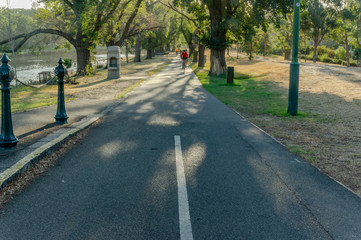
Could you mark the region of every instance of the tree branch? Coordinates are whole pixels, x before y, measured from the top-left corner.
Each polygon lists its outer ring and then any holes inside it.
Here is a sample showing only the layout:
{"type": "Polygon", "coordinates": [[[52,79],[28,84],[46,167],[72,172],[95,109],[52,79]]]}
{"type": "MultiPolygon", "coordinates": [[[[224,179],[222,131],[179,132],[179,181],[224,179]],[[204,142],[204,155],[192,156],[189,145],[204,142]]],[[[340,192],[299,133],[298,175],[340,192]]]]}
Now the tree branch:
{"type": "Polygon", "coordinates": [[[137,14],[139,10],[139,8],[143,0],[138,0],[134,11],[133,12],[130,17],[129,17],[125,27],[124,26],[124,30],[121,38],[119,39],[123,41],[123,36],[128,34],[129,32],[130,26],[137,14]]]}
{"type": "Polygon", "coordinates": [[[70,8],[74,10],[74,5],[68,0],[63,0],[63,2],[65,2],[70,8]]]}
{"type": "Polygon", "coordinates": [[[177,9],[175,6],[168,2],[168,4],[164,3],[161,1],[159,1],[161,4],[171,9],[184,17],[190,21],[198,28],[200,28],[199,23],[198,25],[197,20],[190,17],[185,14],[177,9]]]}
{"type": "Polygon", "coordinates": [[[15,48],[14,50],[17,51],[23,46],[28,39],[35,35],[43,33],[44,34],[52,34],[60,36],[64,38],[70,42],[71,44],[75,46],[76,45],[76,41],[75,40],[71,35],[61,31],[53,29],[39,29],[35,30],[26,34],[21,34],[14,37],[10,39],[5,40],[0,42],[0,45],[2,45],[14,40],[14,41],[18,39],[24,38],[15,48]]]}
{"type": "Polygon", "coordinates": [[[162,26],[152,26],[154,27],[145,28],[138,31],[131,31],[121,39],[114,43],[114,45],[119,46],[123,45],[122,44],[125,40],[142,33],[148,31],[155,30],[153,29],[166,28],[162,26]]]}
{"type": "Polygon", "coordinates": [[[114,4],[114,7],[107,13],[103,19],[99,19],[95,25],[95,29],[93,30],[98,31],[99,31],[102,26],[112,17],[114,13],[117,9],[121,1],[119,0],[118,0],[116,4],[114,4]]]}

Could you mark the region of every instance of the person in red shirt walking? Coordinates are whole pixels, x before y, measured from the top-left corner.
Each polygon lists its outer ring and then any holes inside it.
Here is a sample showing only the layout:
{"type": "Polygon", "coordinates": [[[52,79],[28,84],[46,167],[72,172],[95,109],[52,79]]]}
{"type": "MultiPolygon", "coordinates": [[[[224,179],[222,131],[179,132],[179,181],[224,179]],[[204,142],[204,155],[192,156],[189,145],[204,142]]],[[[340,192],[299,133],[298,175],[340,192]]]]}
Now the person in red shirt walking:
{"type": "Polygon", "coordinates": [[[182,60],[182,67],[184,70],[187,65],[188,55],[188,54],[186,49],[184,50],[183,50],[180,56],[182,60]]]}

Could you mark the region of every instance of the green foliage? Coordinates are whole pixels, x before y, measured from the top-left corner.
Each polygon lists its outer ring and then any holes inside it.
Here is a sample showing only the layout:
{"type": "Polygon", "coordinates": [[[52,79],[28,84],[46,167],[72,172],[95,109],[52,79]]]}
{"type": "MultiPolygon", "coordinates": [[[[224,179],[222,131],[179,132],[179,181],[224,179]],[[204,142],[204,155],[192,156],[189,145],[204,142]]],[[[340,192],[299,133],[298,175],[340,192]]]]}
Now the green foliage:
{"type": "Polygon", "coordinates": [[[334,61],[332,59],[328,57],[328,54],[324,54],[320,56],[319,57],[320,61],[326,63],[331,63],[334,61]]]}
{"type": "Polygon", "coordinates": [[[337,59],[345,59],[346,55],[346,51],[344,47],[340,46],[340,48],[339,46],[335,52],[336,56],[337,59]]]}
{"type": "Polygon", "coordinates": [[[355,48],[354,51],[353,55],[353,59],[358,61],[361,60],[361,48],[355,48]]]}
{"type": "Polygon", "coordinates": [[[317,55],[322,55],[327,53],[327,49],[326,46],[318,46],[317,49],[317,55]]]}
{"type": "MultiPolygon", "coordinates": [[[[15,36],[21,34],[29,32],[33,30],[37,27],[34,18],[34,10],[24,9],[12,9],[0,8],[0,40],[5,40],[15,36]]],[[[34,52],[44,48],[55,41],[53,38],[43,36],[42,38],[38,37],[33,38],[28,40],[22,48],[22,50],[27,49],[34,52]]],[[[1,46],[1,49],[12,50],[12,41],[1,46]]],[[[20,40],[16,40],[14,43],[14,48],[18,44],[20,40]]]]}
{"type": "Polygon", "coordinates": [[[300,51],[303,56],[306,52],[306,56],[307,55],[313,52],[313,47],[311,46],[306,46],[306,48],[304,47],[301,48],[300,51]]]}
{"type": "MultiPolygon", "coordinates": [[[[313,60],[313,52],[310,52],[307,56],[307,60],[313,60]]],[[[316,61],[320,61],[320,60],[319,56],[316,56],[316,61]]]]}
{"type": "Polygon", "coordinates": [[[358,65],[357,62],[351,61],[350,62],[350,66],[355,67],[359,66],[358,65]]]}
{"type": "Polygon", "coordinates": [[[336,53],[335,50],[329,49],[327,49],[327,53],[329,58],[335,58],[336,57],[336,53]]]}
{"type": "Polygon", "coordinates": [[[64,59],[64,65],[68,68],[70,68],[72,65],[72,59],[64,59]]]}

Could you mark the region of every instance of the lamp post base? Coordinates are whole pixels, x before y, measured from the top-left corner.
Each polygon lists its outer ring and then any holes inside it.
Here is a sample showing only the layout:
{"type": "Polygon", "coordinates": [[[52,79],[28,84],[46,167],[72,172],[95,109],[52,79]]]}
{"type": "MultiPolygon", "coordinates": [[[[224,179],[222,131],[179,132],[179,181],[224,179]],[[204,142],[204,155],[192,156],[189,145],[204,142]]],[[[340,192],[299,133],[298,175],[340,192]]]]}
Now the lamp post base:
{"type": "Polygon", "coordinates": [[[54,117],[56,121],[56,124],[63,124],[67,123],[67,121],[68,117],[58,117],[56,116],[54,117]]]}
{"type": "Polygon", "coordinates": [[[0,147],[9,148],[16,146],[18,142],[18,139],[17,138],[5,140],[5,139],[0,138],[0,147]]]}

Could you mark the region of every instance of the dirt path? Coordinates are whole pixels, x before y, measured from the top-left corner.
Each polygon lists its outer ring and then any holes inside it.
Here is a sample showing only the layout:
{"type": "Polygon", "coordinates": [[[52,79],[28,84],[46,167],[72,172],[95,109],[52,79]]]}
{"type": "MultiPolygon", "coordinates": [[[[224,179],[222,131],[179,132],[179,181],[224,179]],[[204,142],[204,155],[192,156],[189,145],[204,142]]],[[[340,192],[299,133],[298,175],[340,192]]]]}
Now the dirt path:
{"type": "MultiPolygon", "coordinates": [[[[300,69],[299,92],[299,111],[314,114],[314,121],[293,121],[274,116],[249,116],[249,119],[274,136],[291,149],[329,175],[353,190],[361,197],[361,72],[360,68],[342,66],[326,64],[301,63],[300,69]]],[[[249,61],[244,57],[241,65],[236,66],[237,71],[255,76],[263,81],[271,81],[277,83],[274,91],[280,91],[288,96],[290,62],[277,59],[259,57],[255,60],[249,61]]]]}

